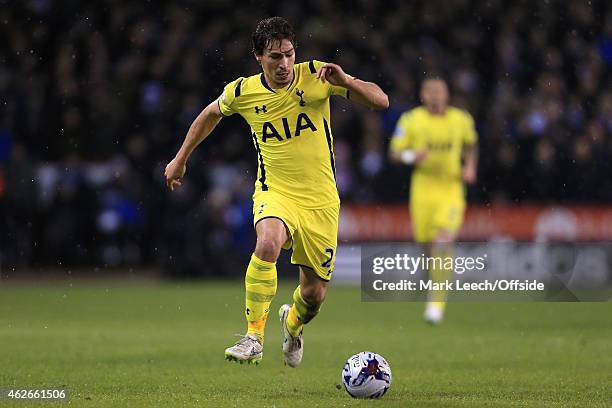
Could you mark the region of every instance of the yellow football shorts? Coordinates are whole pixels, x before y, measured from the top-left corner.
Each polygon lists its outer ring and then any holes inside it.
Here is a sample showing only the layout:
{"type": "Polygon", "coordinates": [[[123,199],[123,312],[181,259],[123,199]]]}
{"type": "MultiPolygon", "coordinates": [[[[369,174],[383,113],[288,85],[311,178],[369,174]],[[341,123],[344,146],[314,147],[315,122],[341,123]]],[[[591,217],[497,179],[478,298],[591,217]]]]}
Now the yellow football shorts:
{"type": "Polygon", "coordinates": [[[411,189],[410,209],[412,228],[415,241],[419,243],[426,243],[433,242],[436,238],[441,230],[457,233],[463,224],[466,204],[462,189],[453,189],[447,190],[434,188],[430,188],[424,189],[411,189]]]}
{"type": "Polygon", "coordinates": [[[288,230],[290,237],[282,249],[292,249],[291,263],[296,265],[309,267],[314,270],[317,276],[326,281],[330,280],[333,272],[336,256],[339,213],[339,206],[320,209],[305,209],[298,206],[291,200],[277,193],[269,191],[262,191],[255,194],[253,206],[254,226],[261,220],[267,218],[277,218],[283,221],[288,230]]]}

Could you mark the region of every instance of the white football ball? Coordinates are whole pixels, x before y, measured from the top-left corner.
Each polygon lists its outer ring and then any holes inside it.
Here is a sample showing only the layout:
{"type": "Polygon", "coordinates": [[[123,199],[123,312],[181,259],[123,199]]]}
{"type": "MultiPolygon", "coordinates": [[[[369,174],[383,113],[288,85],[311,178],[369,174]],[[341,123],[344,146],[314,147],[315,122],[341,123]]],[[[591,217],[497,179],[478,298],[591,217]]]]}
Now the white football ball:
{"type": "Polygon", "coordinates": [[[380,398],[386,393],[390,386],[392,379],[391,368],[385,359],[378,354],[372,352],[364,351],[350,357],[345,364],[342,373],[342,382],[346,390],[352,397],[359,398],[380,398]]]}

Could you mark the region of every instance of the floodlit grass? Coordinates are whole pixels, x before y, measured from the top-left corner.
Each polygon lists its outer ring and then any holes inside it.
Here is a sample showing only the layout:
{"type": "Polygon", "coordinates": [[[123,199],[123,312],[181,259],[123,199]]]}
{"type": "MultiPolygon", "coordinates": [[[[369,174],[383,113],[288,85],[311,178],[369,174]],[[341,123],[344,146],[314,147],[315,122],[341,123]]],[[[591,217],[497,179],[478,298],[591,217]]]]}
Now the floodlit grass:
{"type": "MultiPolygon", "coordinates": [[[[282,303],[289,301],[294,285],[281,284],[268,322],[264,360],[258,367],[225,362],[222,351],[236,340],[232,334],[244,331],[242,282],[164,283],[112,283],[11,284],[0,287],[0,388],[69,388],[71,406],[100,407],[204,406],[223,407],[284,407],[395,406],[399,407],[514,406],[526,407],[612,406],[612,303],[451,303],[443,326],[431,327],[421,322],[422,303],[361,303],[359,288],[332,286],[320,315],[305,330],[305,360],[298,369],[285,368],[282,362],[280,326],[275,312],[282,303]],[[391,364],[394,379],[390,390],[380,401],[355,401],[342,389],[336,389],[344,361],[352,354],[366,349],[382,354],[391,364]]],[[[42,406],[38,403],[18,402],[15,406],[42,406]]]]}

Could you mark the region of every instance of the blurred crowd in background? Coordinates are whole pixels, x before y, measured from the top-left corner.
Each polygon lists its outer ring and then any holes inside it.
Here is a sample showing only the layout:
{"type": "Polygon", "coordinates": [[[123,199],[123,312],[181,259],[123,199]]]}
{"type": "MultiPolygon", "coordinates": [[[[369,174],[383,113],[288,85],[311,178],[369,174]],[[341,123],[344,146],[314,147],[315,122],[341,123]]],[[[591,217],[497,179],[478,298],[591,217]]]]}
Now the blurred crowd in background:
{"type": "Polygon", "coordinates": [[[385,112],[372,112],[339,98],[331,103],[339,191],[344,203],[384,203],[407,201],[410,168],[390,165],[386,156],[388,143],[400,113],[417,105],[420,80],[427,71],[443,71],[452,90],[452,104],[468,110],[475,118],[480,139],[479,181],[468,193],[471,203],[612,203],[612,5],[606,1],[489,1],[450,0],[409,2],[364,0],[351,2],[316,0],[307,2],[159,1],[0,0],[0,265],[124,265],[159,264],[178,275],[191,276],[244,273],[242,261],[252,251],[251,197],[257,164],[248,127],[240,117],[226,118],[191,158],[183,187],[171,195],[164,188],[163,169],[176,151],[193,119],[232,79],[260,72],[251,50],[251,34],[260,19],[280,14],[293,23],[298,36],[297,61],[316,59],[335,62],[356,77],[377,82],[390,95],[391,107],[385,112]]]}

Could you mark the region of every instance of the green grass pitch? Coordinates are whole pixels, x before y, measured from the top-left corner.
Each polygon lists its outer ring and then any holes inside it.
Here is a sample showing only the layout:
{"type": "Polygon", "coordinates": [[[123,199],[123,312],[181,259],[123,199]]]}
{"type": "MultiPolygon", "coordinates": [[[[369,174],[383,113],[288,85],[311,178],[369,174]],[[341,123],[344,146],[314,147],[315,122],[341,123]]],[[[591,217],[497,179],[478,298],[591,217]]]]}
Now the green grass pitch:
{"type": "MultiPolygon", "coordinates": [[[[359,288],[336,286],[331,288],[321,314],[305,330],[305,359],[298,369],[283,367],[281,351],[281,334],[276,312],[282,303],[289,300],[294,284],[281,284],[269,318],[263,363],[259,367],[226,362],[222,351],[234,341],[233,334],[244,331],[242,282],[166,283],[126,283],[116,282],[0,285],[0,388],[34,388],[67,387],[70,392],[70,406],[97,407],[207,406],[216,407],[351,407],[355,406],[398,407],[557,407],[612,406],[612,303],[451,303],[443,326],[431,327],[421,322],[422,303],[361,303],[359,288]],[[363,349],[378,352],[389,361],[394,375],[390,391],[380,401],[354,400],[342,389],[337,389],[344,360],[363,349]]],[[[59,403],[19,402],[13,406],[55,406],[59,403]]]]}

